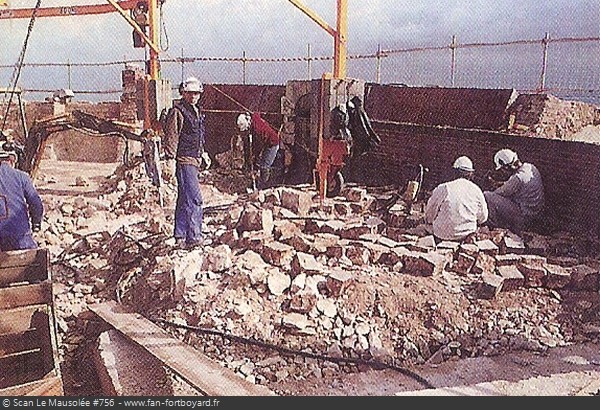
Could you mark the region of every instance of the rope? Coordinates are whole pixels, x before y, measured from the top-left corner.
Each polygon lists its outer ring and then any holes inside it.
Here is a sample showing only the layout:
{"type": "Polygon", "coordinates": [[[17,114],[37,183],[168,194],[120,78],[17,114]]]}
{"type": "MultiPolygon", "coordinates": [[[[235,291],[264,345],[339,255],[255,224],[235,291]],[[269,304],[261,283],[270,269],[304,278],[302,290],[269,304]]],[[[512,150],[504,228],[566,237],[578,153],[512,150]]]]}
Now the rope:
{"type": "MultiPolygon", "coordinates": [[[[32,13],[31,19],[30,19],[26,36],[21,52],[19,56],[18,61],[13,72],[12,77],[10,82],[14,82],[12,85],[12,89],[7,105],[2,125],[2,131],[4,131],[8,118],[12,101],[20,75],[28,44],[29,39],[31,34],[38,10],[41,4],[41,0],[37,0],[36,5],[32,13]]],[[[8,92],[8,87],[4,95],[5,99],[8,92]]],[[[10,83],[9,86],[10,89],[10,83]]]]}
{"type": "Polygon", "coordinates": [[[216,86],[212,84],[209,84],[211,87],[221,94],[227,98],[235,104],[242,108],[243,111],[251,112],[251,110],[229,95],[216,86]]]}

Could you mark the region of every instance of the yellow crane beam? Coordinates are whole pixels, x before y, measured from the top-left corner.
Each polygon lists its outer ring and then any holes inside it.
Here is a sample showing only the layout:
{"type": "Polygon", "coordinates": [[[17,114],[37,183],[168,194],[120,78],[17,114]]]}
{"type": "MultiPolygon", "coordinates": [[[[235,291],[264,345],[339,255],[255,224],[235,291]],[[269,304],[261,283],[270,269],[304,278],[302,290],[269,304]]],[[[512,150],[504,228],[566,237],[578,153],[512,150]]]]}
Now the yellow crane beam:
{"type": "Polygon", "coordinates": [[[331,35],[334,39],[334,64],[333,77],[337,79],[346,78],[347,41],[348,21],[347,16],[348,6],[347,8],[348,0],[337,0],[336,12],[337,16],[335,29],[331,26],[315,12],[308,7],[299,0],[287,0],[293,5],[301,11],[331,35]]]}

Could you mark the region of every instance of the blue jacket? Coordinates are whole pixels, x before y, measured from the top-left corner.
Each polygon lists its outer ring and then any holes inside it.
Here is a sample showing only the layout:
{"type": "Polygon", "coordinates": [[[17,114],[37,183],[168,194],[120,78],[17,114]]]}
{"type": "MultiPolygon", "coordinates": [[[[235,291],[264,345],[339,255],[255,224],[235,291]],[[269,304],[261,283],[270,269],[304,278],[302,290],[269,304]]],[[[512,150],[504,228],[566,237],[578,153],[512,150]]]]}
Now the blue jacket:
{"type": "Polygon", "coordinates": [[[40,197],[34,186],[32,181],[28,174],[22,171],[15,169],[11,166],[5,163],[0,163],[0,247],[4,250],[12,250],[5,247],[12,247],[5,244],[11,244],[18,249],[22,249],[25,246],[19,245],[24,237],[31,237],[31,229],[30,220],[32,225],[40,225],[43,217],[43,205],[40,197]]]}

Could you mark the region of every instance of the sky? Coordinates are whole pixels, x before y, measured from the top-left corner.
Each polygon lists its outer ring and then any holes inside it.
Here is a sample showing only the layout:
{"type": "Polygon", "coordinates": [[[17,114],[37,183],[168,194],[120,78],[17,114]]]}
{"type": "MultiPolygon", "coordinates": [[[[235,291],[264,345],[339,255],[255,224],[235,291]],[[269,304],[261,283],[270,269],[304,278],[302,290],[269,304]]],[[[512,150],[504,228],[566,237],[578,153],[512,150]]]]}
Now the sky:
{"type": "MultiPolygon", "coordinates": [[[[348,0],[348,54],[353,55],[374,53],[380,45],[383,50],[448,45],[455,34],[459,43],[505,41],[542,38],[547,31],[551,37],[600,37],[600,0],[443,0],[431,1],[387,0],[348,0]]],[[[333,52],[333,38],[287,0],[164,0],[162,46],[169,49],[162,53],[163,58],[175,58],[181,55],[201,57],[241,57],[244,51],[248,57],[305,57],[309,44],[312,56],[331,56],[333,52]]],[[[131,28],[118,13],[99,16],[40,18],[35,23],[29,40],[25,62],[99,62],[144,58],[144,50],[132,48],[131,28]]],[[[14,64],[18,59],[27,31],[28,20],[0,20],[0,64],[14,64]]],[[[336,0],[306,0],[302,2],[335,28],[336,0]]],[[[239,70],[228,76],[221,66],[205,64],[188,68],[202,71],[207,80],[229,82],[240,78],[239,70]]],[[[565,60],[583,57],[575,66],[586,70],[592,65],[599,66],[600,53],[596,42],[596,48],[568,52],[565,60]]],[[[41,0],[42,7],[107,3],[101,0],[41,0]]],[[[12,8],[34,7],[36,0],[8,0],[12,8]]],[[[48,81],[65,78],[64,70],[45,73],[42,77],[48,81]]],[[[0,68],[0,87],[5,87],[12,71],[0,68]]],[[[25,71],[22,78],[41,87],[40,79],[25,71]]],[[[304,75],[304,68],[295,67],[288,74],[292,76],[304,75]]],[[[331,70],[332,62],[325,62],[314,70],[331,70]]],[[[391,74],[392,66],[388,65],[388,81],[403,81],[391,74]]],[[[168,73],[176,77],[178,68],[171,66],[168,73]]],[[[255,72],[255,80],[264,80],[264,73],[255,72]]],[[[78,77],[93,76],[79,69],[78,77]]],[[[592,84],[600,89],[599,79],[594,77],[592,84]]],[[[364,75],[372,77],[374,71],[369,67],[364,75]]],[[[411,70],[423,70],[422,66],[414,65],[411,70]]],[[[436,65],[423,60],[424,67],[436,65]]]]}

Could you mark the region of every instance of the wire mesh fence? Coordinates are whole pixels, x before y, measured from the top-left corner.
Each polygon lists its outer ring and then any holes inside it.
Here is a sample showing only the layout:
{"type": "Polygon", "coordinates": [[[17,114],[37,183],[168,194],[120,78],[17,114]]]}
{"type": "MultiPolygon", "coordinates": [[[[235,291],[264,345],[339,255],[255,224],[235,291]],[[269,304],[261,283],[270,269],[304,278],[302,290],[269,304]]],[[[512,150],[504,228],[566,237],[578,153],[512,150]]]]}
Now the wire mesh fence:
{"type": "MultiPolygon", "coordinates": [[[[465,87],[476,88],[513,88],[522,92],[549,92],[559,97],[600,104],[600,37],[564,38],[552,38],[547,35],[540,39],[490,43],[459,43],[454,36],[446,45],[396,49],[378,48],[369,54],[352,54],[348,55],[347,76],[354,78],[360,78],[370,82],[416,86],[465,87]]],[[[214,57],[187,55],[161,57],[161,75],[172,80],[174,88],[187,75],[201,73],[202,80],[217,83],[270,84],[284,84],[289,80],[313,79],[332,71],[333,56],[312,56],[308,46],[306,55],[294,57],[268,58],[242,54],[236,57],[214,57]]],[[[18,87],[25,91],[29,99],[43,99],[59,88],[72,89],[76,95],[87,95],[84,99],[92,101],[115,100],[121,91],[121,72],[127,63],[144,66],[144,59],[120,59],[111,61],[27,62],[23,64],[18,87]]],[[[15,64],[0,64],[0,81],[8,86],[15,64]]]]}

